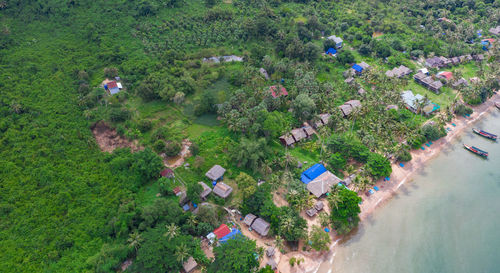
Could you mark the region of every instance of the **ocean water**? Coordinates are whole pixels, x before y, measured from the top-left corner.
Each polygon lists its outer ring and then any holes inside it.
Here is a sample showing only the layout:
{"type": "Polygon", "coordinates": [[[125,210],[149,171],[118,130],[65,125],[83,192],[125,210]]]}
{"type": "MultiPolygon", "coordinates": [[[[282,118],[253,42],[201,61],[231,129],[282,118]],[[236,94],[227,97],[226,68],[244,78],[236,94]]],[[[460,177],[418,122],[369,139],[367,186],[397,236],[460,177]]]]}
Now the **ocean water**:
{"type": "MultiPolygon", "coordinates": [[[[356,233],[338,245],[330,261],[322,264],[318,272],[323,273],[399,273],[403,272],[414,273],[463,273],[500,272],[500,144],[473,134],[470,128],[465,130],[462,135],[445,148],[439,156],[429,161],[420,173],[401,187],[397,195],[380,208],[368,219],[363,221],[356,233]],[[489,152],[489,159],[485,160],[465,150],[461,143],[473,145],[489,152]]],[[[472,126],[500,135],[500,111],[493,109],[492,113],[478,121],[472,126]]]]}

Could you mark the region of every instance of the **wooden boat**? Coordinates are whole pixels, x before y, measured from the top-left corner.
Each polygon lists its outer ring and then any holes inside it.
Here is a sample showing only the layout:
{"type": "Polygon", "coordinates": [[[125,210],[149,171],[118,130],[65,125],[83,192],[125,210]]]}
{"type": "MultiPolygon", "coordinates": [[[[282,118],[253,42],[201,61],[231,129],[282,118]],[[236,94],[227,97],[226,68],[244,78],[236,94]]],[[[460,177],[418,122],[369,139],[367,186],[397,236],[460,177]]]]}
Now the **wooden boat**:
{"type": "Polygon", "coordinates": [[[495,106],[499,109],[500,109],[500,102],[495,102],[495,106]]]}
{"type": "Polygon", "coordinates": [[[465,148],[466,149],[480,156],[487,158],[488,156],[488,152],[482,150],[476,147],[467,145],[465,144],[463,144],[465,148]]]}
{"type": "Polygon", "coordinates": [[[473,127],[473,132],[479,135],[492,140],[497,140],[498,136],[494,134],[489,133],[485,131],[474,128],[473,127]]]}

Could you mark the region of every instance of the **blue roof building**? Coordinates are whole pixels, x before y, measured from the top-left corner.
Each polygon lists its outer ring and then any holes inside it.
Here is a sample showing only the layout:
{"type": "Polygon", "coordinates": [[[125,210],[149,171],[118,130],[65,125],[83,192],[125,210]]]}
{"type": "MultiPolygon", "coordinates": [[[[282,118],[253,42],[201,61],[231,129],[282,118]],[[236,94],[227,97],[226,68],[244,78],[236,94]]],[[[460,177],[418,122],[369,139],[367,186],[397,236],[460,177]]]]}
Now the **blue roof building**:
{"type": "Polygon", "coordinates": [[[306,184],[307,184],[322,174],[327,171],[325,167],[321,164],[320,165],[319,163],[314,165],[302,173],[301,177],[301,181],[306,184]]]}
{"type": "Polygon", "coordinates": [[[239,236],[243,237],[243,236],[239,229],[235,229],[234,227],[230,233],[220,239],[219,240],[220,243],[223,244],[230,240],[235,238],[239,236]]]}
{"type": "Polygon", "coordinates": [[[352,69],[353,69],[358,73],[362,73],[363,69],[360,65],[356,64],[355,63],[352,67],[352,69]]]}
{"type": "Polygon", "coordinates": [[[335,55],[337,52],[337,50],[333,48],[329,48],[325,53],[325,54],[330,55],[335,55]]]}

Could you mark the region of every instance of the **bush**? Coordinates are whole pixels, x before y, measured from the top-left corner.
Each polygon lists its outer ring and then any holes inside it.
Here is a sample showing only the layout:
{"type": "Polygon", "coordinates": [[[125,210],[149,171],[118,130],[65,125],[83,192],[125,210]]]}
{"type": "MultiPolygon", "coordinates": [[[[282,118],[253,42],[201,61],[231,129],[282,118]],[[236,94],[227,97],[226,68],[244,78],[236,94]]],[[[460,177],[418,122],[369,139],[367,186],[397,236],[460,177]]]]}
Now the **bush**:
{"type": "Polygon", "coordinates": [[[329,166],[333,169],[338,170],[344,169],[345,166],[347,162],[345,158],[339,153],[337,152],[338,153],[334,153],[330,158],[328,162],[329,166]]]}
{"type": "Polygon", "coordinates": [[[390,176],[392,172],[392,168],[389,160],[382,155],[381,155],[377,153],[371,153],[368,158],[367,164],[366,165],[367,169],[373,177],[377,178],[390,176]]]}
{"type": "Polygon", "coordinates": [[[152,127],[152,122],[149,120],[140,120],[138,123],[138,129],[143,133],[149,131],[152,127]]]}
{"type": "Polygon", "coordinates": [[[426,124],[428,125],[423,126],[421,130],[423,135],[427,140],[434,141],[446,135],[446,133],[443,127],[442,126],[440,127],[436,125],[426,124]]]}
{"type": "Polygon", "coordinates": [[[174,183],[167,178],[163,177],[158,180],[159,186],[159,193],[163,196],[172,196],[174,195],[173,191],[174,185],[174,183]]]}
{"type": "Polygon", "coordinates": [[[182,146],[182,145],[180,142],[176,141],[171,141],[167,143],[165,147],[165,152],[167,156],[174,156],[178,155],[181,150],[182,146]]]}
{"type": "Polygon", "coordinates": [[[398,153],[397,158],[398,161],[406,162],[410,161],[412,158],[411,153],[408,151],[406,150],[402,150],[398,153]]]}
{"type": "Polygon", "coordinates": [[[154,143],[153,148],[157,153],[161,153],[165,152],[165,146],[166,148],[165,142],[161,140],[158,140],[154,143]]]}
{"type": "Polygon", "coordinates": [[[471,108],[466,106],[462,104],[460,104],[454,109],[454,113],[461,116],[468,114],[469,115],[473,113],[473,110],[471,108]]]}
{"type": "Polygon", "coordinates": [[[350,63],[354,63],[355,61],[354,55],[349,51],[345,50],[338,53],[337,58],[338,61],[343,65],[350,63]]]}
{"type": "Polygon", "coordinates": [[[125,121],[129,119],[131,115],[130,111],[124,108],[112,108],[109,114],[109,117],[111,121],[116,122],[121,122],[125,121]]]}

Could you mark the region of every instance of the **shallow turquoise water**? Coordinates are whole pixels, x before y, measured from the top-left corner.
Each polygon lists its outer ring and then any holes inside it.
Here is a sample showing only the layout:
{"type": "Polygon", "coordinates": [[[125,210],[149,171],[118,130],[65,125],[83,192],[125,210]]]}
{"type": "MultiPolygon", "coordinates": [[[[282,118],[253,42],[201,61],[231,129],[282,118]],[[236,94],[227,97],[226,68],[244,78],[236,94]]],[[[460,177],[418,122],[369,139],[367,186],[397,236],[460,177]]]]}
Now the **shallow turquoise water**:
{"type": "MultiPolygon", "coordinates": [[[[327,262],[322,265],[319,272],[359,273],[363,272],[380,273],[422,272],[461,273],[500,272],[500,143],[496,143],[476,135],[468,128],[464,133],[445,149],[437,158],[430,161],[422,172],[401,187],[397,196],[375,212],[370,219],[364,221],[357,232],[337,247],[331,263],[327,262]],[[490,152],[489,160],[485,160],[463,149],[462,143],[470,144],[490,152]]],[[[475,123],[474,127],[480,128],[493,133],[500,134],[500,112],[495,109],[492,114],[475,123]]]]}

